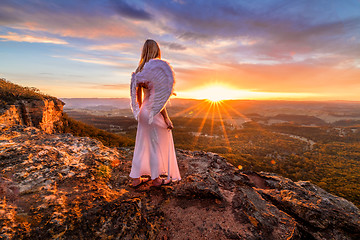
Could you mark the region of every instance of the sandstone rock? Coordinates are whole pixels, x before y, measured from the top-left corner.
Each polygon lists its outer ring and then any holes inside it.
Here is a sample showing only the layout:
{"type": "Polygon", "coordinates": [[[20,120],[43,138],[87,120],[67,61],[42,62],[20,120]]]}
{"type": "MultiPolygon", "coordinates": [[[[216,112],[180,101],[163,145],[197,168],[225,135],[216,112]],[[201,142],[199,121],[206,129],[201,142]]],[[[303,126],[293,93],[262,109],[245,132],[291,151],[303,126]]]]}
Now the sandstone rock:
{"type": "Polygon", "coordinates": [[[224,158],[216,154],[199,151],[193,152],[177,149],[177,157],[183,180],[159,188],[151,187],[151,181],[134,190],[129,185],[129,177],[133,148],[107,148],[95,139],[75,137],[70,134],[49,134],[34,127],[1,124],[0,129],[0,238],[7,239],[360,239],[360,211],[351,202],[331,194],[306,180],[296,182],[273,173],[242,171],[229,164],[224,158]]]}
{"type": "Polygon", "coordinates": [[[48,133],[55,133],[62,125],[63,106],[64,104],[62,101],[54,99],[51,100],[45,99],[43,100],[18,100],[12,105],[7,106],[6,108],[0,110],[0,124],[13,125],[24,125],[32,127],[36,127],[48,133]]]}

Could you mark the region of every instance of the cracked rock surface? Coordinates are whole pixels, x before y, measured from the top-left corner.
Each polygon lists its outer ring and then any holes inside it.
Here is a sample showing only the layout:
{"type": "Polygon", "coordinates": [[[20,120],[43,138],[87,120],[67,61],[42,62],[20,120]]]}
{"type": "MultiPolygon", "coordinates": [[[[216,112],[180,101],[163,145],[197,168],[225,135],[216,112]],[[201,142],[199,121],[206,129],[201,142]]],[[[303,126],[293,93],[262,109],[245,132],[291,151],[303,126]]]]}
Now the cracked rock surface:
{"type": "Polygon", "coordinates": [[[49,134],[34,127],[1,124],[0,130],[0,239],[251,239],[360,239],[360,211],[351,202],[331,194],[306,180],[296,182],[273,173],[241,171],[230,164],[222,157],[213,153],[177,149],[177,158],[182,177],[181,181],[158,187],[152,187],[150,181],[135,189],[131,187],[129,175],[133,148],[109,148],[104,146],[97,140],[81,137],[75,137],[70,134],[49,134]]]}

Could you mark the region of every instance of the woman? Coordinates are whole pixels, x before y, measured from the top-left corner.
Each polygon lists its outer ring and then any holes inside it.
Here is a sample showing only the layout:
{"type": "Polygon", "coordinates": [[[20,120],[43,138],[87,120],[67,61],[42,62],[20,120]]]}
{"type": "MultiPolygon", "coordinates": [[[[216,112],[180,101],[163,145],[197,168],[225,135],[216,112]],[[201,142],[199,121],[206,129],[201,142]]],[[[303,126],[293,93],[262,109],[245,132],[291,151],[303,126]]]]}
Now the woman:
{"type": "Polygon", "coordinates": [[[153,186],[160,186],[164,184],[168,184],[173,180],[179,180],[181,179],[177,163],[172,134],[173,125],[168,116],[165,106],[172,93],[175,80],[173,70],[167,62],[161,59],[161,54],[159,46],[154,40],[148,39],[144,44],[139,65],[136,70],[132,75],[131,82],[131,107],[135,117],[138,121],[138,126],[130,176],[133,179],[132,186],[136,187],[150,179],[142,178],[143,174],[151,176],[153,186]],[[161,178],[160,175],[167,175],[167,178],[161,178]],[[144,99],[142,99],[142,91],[144,94],[144,99]]]}

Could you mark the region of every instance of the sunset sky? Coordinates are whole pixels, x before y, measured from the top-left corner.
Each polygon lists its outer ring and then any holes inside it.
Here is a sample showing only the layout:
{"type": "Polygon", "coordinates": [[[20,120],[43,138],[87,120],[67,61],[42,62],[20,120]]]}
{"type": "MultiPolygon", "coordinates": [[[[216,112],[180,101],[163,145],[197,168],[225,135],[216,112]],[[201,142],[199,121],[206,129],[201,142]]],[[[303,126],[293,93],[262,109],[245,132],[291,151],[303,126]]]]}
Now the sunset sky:
{"type": "Polygon", "coordinates": [[[43,92],[59,97],[128,97],[130,76],[137,66],[144,41],[148,38],[156,40],[159,44],[162,51],[162,57],[171,63],[177,76],[175,90],[178,97],[189,98],[207,98],[209,94],[220,94],[222,98],[253,99],[337,100],[349,100],[360,101],[360,0],[303,0],[293,1],[285,0],[219,1],[155,0],[142,1],[108,0],[63,0],[59,1],[43,0],[0,0],[0,76],[12,82],[27,86],[37,87],[43,92]]]}

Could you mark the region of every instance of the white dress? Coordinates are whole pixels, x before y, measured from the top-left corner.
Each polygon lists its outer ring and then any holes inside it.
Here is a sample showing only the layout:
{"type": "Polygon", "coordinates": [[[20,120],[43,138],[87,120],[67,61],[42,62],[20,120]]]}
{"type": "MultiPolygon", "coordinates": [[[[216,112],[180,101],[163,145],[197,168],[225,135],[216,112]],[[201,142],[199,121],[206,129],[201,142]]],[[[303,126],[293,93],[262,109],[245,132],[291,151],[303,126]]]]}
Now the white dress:
{"type": "MultiPolygon", "coordinates": [[[[155,92],[150,90],[154,87],[155,81],[153,84],[149,84],[149,89],[144,89],[144,100],[138,113],[134,113],[138,120],[138,125],[131,171],[129,176],[133,178],[138,178],[143,175],[150,175],[151,179],[155,179],[161,175],[167,175],[168,179],[177,180],[181,180],[181,178],[177,162],[173,140],[172,131],[168,129],[162,114],[159,112],[152,116],[152,111],[154,107],[152,101],[151,93],[155,92]]],[[[142,72],[146,74],[146,64],[142,72]]],[[[146,82],[138,79],[138,82],[146,82]]]]}

